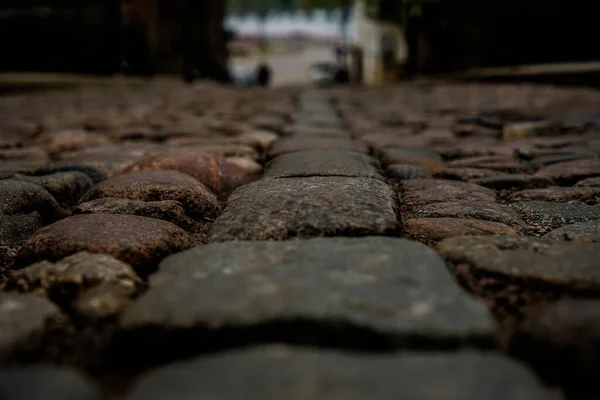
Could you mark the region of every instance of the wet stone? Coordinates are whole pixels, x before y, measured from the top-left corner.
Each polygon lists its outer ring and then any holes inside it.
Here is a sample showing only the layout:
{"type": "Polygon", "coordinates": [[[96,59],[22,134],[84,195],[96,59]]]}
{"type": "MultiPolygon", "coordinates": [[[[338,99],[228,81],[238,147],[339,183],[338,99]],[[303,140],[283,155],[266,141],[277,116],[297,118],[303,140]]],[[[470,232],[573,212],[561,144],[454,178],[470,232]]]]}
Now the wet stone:
{"type": "Polygon", "coordinates": [[[191,247],[193,243],[189,235],[176,225],[160,220],[136,216],[104,214],[90,214],[73,216],[57,222],[42,229],[25,242],[19,256],[19,265],[26,266],[39,261],[47,260],[52,262],[57,261],[76,253],[83,252],[108,254],[134,267],[140,275],[145,276],[154,269],[161,259],[171,254],[191,247]]]}
{"type": "Polygon", "coordinates": [[[534,201],[541,201],[565,203],[574,203],[574,202],[592,205],[600,203],[600,187],[549,187],[551,188],[539,189],[533,189],[521,191],[513,194],[509,197],[509,201],[515,202],[534,201]]]}
{"type": "Polygon", "coordinates": [[[102,400],[101,392],[95,387],[84,377],[79,373],[71,369],[48,366],[17,367],[0,369],[0,398],[3,400],[102,400]]]}
{"type": "Polygon", "coordinates": [[[387,166],[395,164],[405,164],[416,165],[433,173],[444,169],[444,163],[441,157],[436,153],[430,150],[414,148],[413,149],[407,148],[386,147],[379,152],[381,161],[384,166],[387,166]]]}
{"type": "Polygon", "coordinates": [[[480,168],[447,168],[442,171],[436,172],[433,177],[440,179],[457,180],[464,181],[468,182],[476,179],[480,179],[498,177],[505,176],[509,174],[493,170],[480,168]]]}
{"type": "Polygon", "coordinates": [[[143,284],[141,280],[136,274],[132,267],[106,254],[93,254],[82,252],[65,258],[55,263],[47,261],[42,261],[13,272],[3,287],[7,291],[13,290],[21,292],[32,292],[44,296],[48,296],[57,301],[58,297],[62,301],[69,302],[82,291],[101,284],[111,284],[118,285],[128,290],[131,295],[143,284]]]}
{"type": "Polygon", "coordinates": [[[235,341],[258,340],[331,340],[338,345],[347,341],[360,341],[347,346],[370,346],[397,347],[419,345],[444,347],[464,343],[491,345],[494,327],[485,307],[460,289],[447,272],[444,263],[434,251],[421,244],[396,238],[366,237],[362,238],[320,238],[303,240],[215,243],[195,248],[168,258],[161,264],[160,272],[150,278],[150,289],[123,315],[122,326],[129,331],[139,330],[141,335],[148,327],[161,327],[163,331],[188,329],[192,341],[199,330],[233,329],[230,338],[217,335],[216,340],[235,341]],[[376,336],[363,343],[359,342],[371,334],[376,336]],[[354,330],[357,336],[345,335],[354,330]],[[283,327],[292,322],[289,330],[283,327]],[[298,321],[295,329],[292,321],[298,321]]]}
{"type": "Polygon", "coordinates": [[[80,202],[83,203],[102,198],[121,198],[148,202],[169,200],[179,202],[184,208],[187,214],[197,219],[209,220],[215,217],[221,210],[216,196],[201,183],[192,177],[176,171],[160,170],[147,170],[119,175],[101,183],[95,186],[82,197],[80,202]]]}
{"type": "Polygon", "coordinates": [[[473,268],[477,273],[490,274],[512,280],[518,280],[527,284],[543,284],[555,290],[565,290],[566,293],[600,291],[600,271],[597,267],[597,261],[600,257],[600,244],[569,242],[559,242],[551,240],[527,237],[513,236],[470,236],[450,238],[439,243],[436,248],[442,257],[455,264],[466,264],[473,268]]]}
{"type": "Polygon", "coordinates": [[[44,188],[56,199],[61,206],[65,207],[69,207],[77,203],[81,196],[87,192],[94,184],[91,178],[87,175],[81,172],[58,172],[53,174],[44,176],[28,176],[20,174],[16,174],[9,179],[35,184],[44,188]]]}
{"type": "Polygon", "coordinates": [[[482,202],[469,202],[460,201],[456,202],[451,202],[435,203],[418,207],[408,214],[410,218],[448,218],[471,219],[496,222],[510,226],[519,229],[524,229],[526,225],[516,211],[508,206],[496,203],[482,202]]]}
{"type": "Polygon", "coordinates": [[[398,215],[396,207],[396,196],[389,186],[378,180],[366,178],[324,177],[272,179],[258,181],[237,189],[230,197],[223,213],[212,225],[211,241],[242,240],[282,240],[294,237],[337,236],[394,235],[398,228],[398,215]]]}
{"type": "Polygon", "coordinates": [[[600,394],[597,382],[597,372],[600,367],[600,301],[596,299],[587,299],[565,298],[555,303],[537,307],[531,310],[511,341],[511,351],[529,363],[549,381],[560,384],[570,396],[569,398],[591,398],[590,394],[600,394]]]}
{"type": "Polygon", "coordinates": [[[0,292],[0,360],[4,360],[11,357],[15,352],[25,348],[33,348],[39,344],[46,328],[55,322],[61,319],[61,314],[59,308],[48,300],[42,298],[35,295],[0,292]]]}
{"type": "Polygon", "coordinates": [[[510,205],[521,217],[526,223],[530,231],[539,234],[543,234],[566,225],[583,222],[600,220],[600,208],[598,207],[575,203],[561,203],[537,201],[514,203],[510,205]]]}
{"type": "Polygon", "coordinates": [[[554,184],[554,182],[549,179],[525,174],[513,174],[509,175],[505,175],[472,179],[470,182],[496,190],[512,190],[517,189],[521,190],[530,189],[545,188],[554,184]]]}
{"type": "Polygon", "coordinates": [[[79,204],[73,209],[74,214],[117,214],[134,215],[162,220],[173,223],[185,230],[189,229],[193,225],[193,221],[187,216],[183,207],[178,201],[170,200],[143,202],[145,201],[117,198],[102,198],[79,204]]]}
{"type": "Polygon", "coordinates": [[[587,242],[593,242],[600,243],[600,220],[592,221],[573,224],[564,226],[548,233],[543,238],[555,240],[580,241],[587,242]]]}
{"type": "Polygon", "coordinates": [[[429,179],[433,177],[430,172],[423,168],[415,165],[401,164],[393,164],[386,167],[386,172],[389,178],[393,180],[420,179],[429,179]]]}
{"type": "Polygon", "coordinates": [[[460,218],[415,218],[404,220],[404,233],[409,238],[431,245],[449,237],[477,235],[522,235],[517,229],[501,223],[481,220],[460,218]]]}
{"type": "Polygon", "coordinates": [[[600,159],[589,159],[555,164],[539,170],[535,175],[551,179],[560,185],[569,186],[574,184],[581,180],[600,176],[600,159]]]}
{"type": "Polygon", "coordinates": [[[121,173],[126,173],[162,170],[176,171],[191,176],[209,189],[220,198],[224,198],[236,188],[257,179],[262,171],[262,167],[251,159],[239,158],[219,158],[200,153],[188,151],[179,151],[144,159],[129,165],[121,170],[121,173]]]}
{"type": "Polygon", "coordinates": [[[384,180],[375,167],[376,161],[370,157],[364,154],[354,152],[334,150],[313,150],[284,154],[276,158],[268,164],[264,178],[278,178],[324,176],[360,177],[384,180]]]}
{"type": "Polygon", "coordinates": [[[455,201],[469,201],[496,202],[496,196],[495,192],[487,188],[470,183],[457,181],[433,179],[414,179],[403,182],[400,189],[400,194],[401,203],[410,207],[414,207],[428,204],[455,201]]]}
{"type": "Polygon", "coordinates": [[[421,400],[448,399],[475,400],[483,399],[540,400],[550,398],[531,370],[518,363],[501,356],[470,351],[451,353],[424,353],[410,352],[399,355],[369,355],[321,350],[297,349],[281,346],[263,346],[255,349],[234,351],[227,354],[204,357],[158,369],[143,377],[133,388],[129,400],[182,400],[190,398],[237,399],[242,397],[269,400],[280,399],[283,392],[290,398],[333,399],[417,399],[421,400]]]}
{"type": "Polygon", "coordinates": [[[307,137],[293,136],[295,137],[284,138],[279,140],[273,145],[268,153],[269,157],[275,157],[283,154],[301,151],[318,150],[324,150],[324,149],[353,151],[361,153],[367,153],[368,150],[363,143],[349,139],[345,139],[312,137],[307,137]]]}
{"type": "Polygon", "coordinates": [[[596,178],[591,178],[585,179],[576,183],[574,186],[577,187],[600,187],[600,177],[594,177],[596,178]]]}

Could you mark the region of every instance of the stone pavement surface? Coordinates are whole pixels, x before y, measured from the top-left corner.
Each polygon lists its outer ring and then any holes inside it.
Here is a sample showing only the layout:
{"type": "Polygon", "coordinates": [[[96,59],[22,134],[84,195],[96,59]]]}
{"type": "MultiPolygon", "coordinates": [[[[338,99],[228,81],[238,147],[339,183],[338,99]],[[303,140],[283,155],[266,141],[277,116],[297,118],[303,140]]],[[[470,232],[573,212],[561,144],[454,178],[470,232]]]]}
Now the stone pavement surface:
{"type": "Polygon", "coordinates": [[[0,399],[424,399],[595,399],[600,393],[596,378],[600,359],[600,93],[591,90],[528,85],[408,84],[378,88],[362,88],[243,90],[202,83],[194,86],[155,82],[143,87],[114,87],[21,95],[0,98],[0,399]]]}

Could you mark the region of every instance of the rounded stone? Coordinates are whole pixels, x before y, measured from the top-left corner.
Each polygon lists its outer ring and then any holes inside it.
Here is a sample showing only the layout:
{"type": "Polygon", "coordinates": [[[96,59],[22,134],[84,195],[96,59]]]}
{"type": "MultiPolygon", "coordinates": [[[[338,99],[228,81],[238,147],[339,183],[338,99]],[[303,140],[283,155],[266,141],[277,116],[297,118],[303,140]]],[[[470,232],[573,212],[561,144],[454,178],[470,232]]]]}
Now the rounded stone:
{"type": "Polygon", "coordinates": [[[145,170],[116,176],[95,186],[82,197],[80,204],[102,198],[118,198],[144,201],[145,202],[171,200],[177,201],[183,205],[187,214],[193,217],[207,220],[216,217],[220,210],[217,198],[201,183],[192,177],[177,171],[163,170],[145,170]]]}
{"type": "Polygon", "coordinates": [[[406,220],[404,224],[404,232],[409,237],[427,244],[434,244],[444,239],[459,236],[505,235],[522,235],[518,230],[502,223],[472,219],[452,218],[418,218],[406,220]]]}
{"type": "Polygon", "coordinates": [[[61,206],[68,207],[77,203],[83,194],[87,192],[95,184],[87,174],[80,172],[74,171],[72,172],[58,172],[53,174],[41,176],[29,176],[18,174],[14,175],[11,179],[35,184],[44,188],[58,201],[61,206]]]}
{"type": "Polygon", "coordinates": [[[435,203],[454,201],[471,201],[496,202],[496,195],[493,190],[474,184],[466,182],[434,179],[413,179],[404,181],[401,186],[400,193],[401,202],[408,206],[412,207],[435,203]]]}
{"type": "Polygon", "coordinates": [[[526,225],[515,210],[506,205],[496,203],[484,202],[474,202],[460,201],[458,202],[451,202],[435,203],[422,206],[414,210],[410,214],[410,218],[447,218],[470,219],[496,222],[511,226],[518,229],[523,229],[526,225]]]}
{"type": "Polygon", "coordinates": [[[591,221],[587,222],[579,223],[564,226],[548,233],[542,237],[544,238],[558,240],[560,240],[590,242],[595,242],[600,243],[600,221],[591,221]]]}
{"type": "Polygon", "coordinates": [[[588,205],[575,203],[561,203],[538,201],[532,201],[530,202],[524,202],[514,203],[510,205],[521,217],[526,223],[529,230],[537,234],[543,234],[566,225],[583,222],[600,220],[600,208],[588,205]]]}
{"type": "Polygon", "coordinates": [[[402,164],[391,164],[386,169],[387,175],[394,180],[421,179],[425,179],[432,178],[431,173],[427,170],[421,167],[416,165],[402,164]]]}
{"type": "Polygon", "coordinates": [[[508,175],[505,175],[473,179],[471,182],[491,189],[498,190],[518,189],[521,190],[530,189],[545,188],[554,184],[554,182],[548,178],[538,177],[533,175],[521,174],[512,174],[508,175]]]}
{"type": "Polygon", "coordinates": [[[36,139],[36,143],[47,151],[51,155],[56,155],[63,152],[79,150],[79,149],[106,145],[110,144],[110,140],[105,136],[97,133],[80,130],[64,130],[62,131],[45,133],[36,139]]]}
{"type": "Polygon", "coordinates": [[[173,152],[144,159],[127,166],[121,172],[126,173],[150,170],[168,170],[181,172],[194,178],[200,182],[221,198],[226,197],[237,187],[255,180],[262,169],[257,163],[249,159],[231,158],[220,158],[207,155],[189,152],[173,152]]]}
{"type": "Polygon", "coordinates": [[[7,216],[24,215],[32,213],[36,213],[40,215],[43,223],[49,223],[54,221],[60,217],[60,206],[51,194],[43,188],[37,185],[27,182],[23,182],[12,180],[2,180],[0,183],[0,213],[7,216]]]}
{"type": "Polygon", "coordinates": [[[596,299],[572,298],[565,298],[557,302],[537,307],[529,311],[524,322],[520,324],[519,328],[510,343],[510,349],[513,354],[529,363],[548,381],[560,383],[567,393],[569,398],[596,398],[600,392],[597,381],[597,372],[600,367],[600,302],[596,299]],[[597,395],[590,397],[590,392],[597,395]]]}
{"type": "Polygon", "coordinates": [[[524,190],[513,194],[509,197],[509,201],[513,202],[536,201],[543,201],[563,203],[583,203],[591,205],[600,203],[600,187],[548,187],[550,188],[524,190]]]}
{"type": "Polygon", "coordinates": [[[157,264],[165,257],[172,253],[178,252],[193,246],[193,241],[187,233],[175,225],[164,221],[137,216],[104,214],[72,216],[43,228],[25,242],[18,256],[17,265],[24,266],[40,261],[47,260],[52,262],[57,261],[76,253],[82,252],[107,254],[132,266],[143,276],[153,271],[157,264]]]}
{"type": "Polygon", "coordinates": [[[73,211],[76,214],[116,214],[135,215],[145,217],[158,219],[170,222],[186,230],[192,226],[193,222],[185,213],[183,206],[177,201],[170,200],[146,202],[138,200],[115,198],[102,198],[83,203],[75,207],[73,211]]]}
{"type": "Polygon", "coordinates": [[[502,172],[489,169],[479,168],[447,168],[442,171],[435,173],[434,177],[439,179],[458,180],[467,182],[477,179],[496,177],[508,175],[502,172]]]}
{"type": "Polygon", "coordinates": [[[600,187],[600,177],[595,177],[593,178],[588,178],[578,182],[573,186],[577,187],[600,187]]]}
{"type": "Polygon", "coordinates": [[[417,148],[395,147],[386,147],[380,151],[380,158],[383,165],[387,166],[395,164],[408,164],[418,166],[430,172],[440,171],[444,169],[444,163],[442,157],[436,152],[429,150],[417,148]]]}
{"type": "Polygon", "coordinates": [[[567,186],[572,185],[584,179],[600,176],[600,159],[589,159],[587,160],[582,160],[560,163],[549,166],[542,169],[535,174],[538,176],[551,179],[561,185],[567,186]]]}

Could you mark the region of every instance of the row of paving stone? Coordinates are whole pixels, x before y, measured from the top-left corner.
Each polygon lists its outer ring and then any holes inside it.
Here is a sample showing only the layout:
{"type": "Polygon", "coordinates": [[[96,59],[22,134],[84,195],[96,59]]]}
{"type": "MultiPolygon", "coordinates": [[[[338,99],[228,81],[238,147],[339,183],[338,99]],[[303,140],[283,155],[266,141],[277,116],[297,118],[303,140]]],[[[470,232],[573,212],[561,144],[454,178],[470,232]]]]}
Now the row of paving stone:
{"type": "MultiPolygon", "coordinates": [[[[307,92],[298,98],[296,112],[275,107],[253,119],[251,125],[264,130],[253,135],[261,140],[255,158],[219,158],[206,149],[207,142],[190,149],[196,138],[176,137],[187,149],[131,156],[144,145],[93,146],[100,156],[80,159],[85,168],[107,175],[75,196],[73,215],[31,234],[43,225],[65,216],[67,205],[39,187],[45,182],[23,182],[23,168],[12,166],[3,190],[13,194],[2,210],[15,232],[32,213],[37,224],[10,245],[23,246],[4,285],[5,291],[34,292],[39,296],[2,294],[3,335],[0,347],[7,354],[17,346],[39,348],[48,326],[64,327],[66,316],[95,320],[118,316],[119,362],[158,363],[209,351],[278,342],[341,349],[337,351],[268,346],[200,358],[195,361],[173,365],[141,378],[129,394],[134,398],[183,398],[187,396],[279,398],[283,390],[297,397],[418,398],[551,398],[528,368],[493,351],[499,330],[492,316],[514,311],[505,302],[555,298],[564,293],[592,295],[598,281],[594,268],[599,251],[593,233],[572,223],[596,220],[594,196],[549,199],[513,202],[511,196],[533,187],[557,188],[598,176],[592,126],[573,127],[560,120],[562,145],[550,146],[578,154],[582,158],[535,169],[533,160],[523,161],[521,145],[540,146],[558,139],[536,136],[549,133],[548,122],[501,114],[469,116],[470,129],[450,124],[469,107],[447,100],[458,94],[468,98],[495,93],[494,111],[499,99],[531,88],[473,87],[440,87],[433,89],[407,87],[334,93],[335,110],[326,92],[307,92]],[[488,301],[494,314],[452,280],[443,258],[453,263],[451,270],[472,293],[488,301]],[[508,131],[530,135],[507,153],[508,131]],[[531,238],[563,225],[571,231],[545,239],[531,238]],[[407,354],[359,355],[356,351],[387,351],[407,349],[407,354]],[[420,243],[397,238],[403,235],[434,245],[440,254],[420,243]],[[257,162],[267,160],[266,170],[259,180],[257,162]],[[409,111],[426,97],[431,103],[416,107],[421,115],[409,111]],[[530,164],[529,176],[514,165],[530,164]],[[123,159],[108,157],[126,148],[123,159]],[[385,104],[394,104],[394,112],[385,113],[385,104]],[[166,258],[199,243],[208,243],[166,258]],[[504,158],[488,159],[498,150],[504,158]],[[463,182],[487,177],[498,180],[463,182]],[[429,134],[430,127],[445,132],[429,134]],[[449,165],[462,160],[467,166],[449,165]]],[[[593,329],[594,300],[556,303],[563,309],[547,311],[567,320],[559,339],[567,338],[584,323],[593,329]],[[578,320],[570,320],[572,308],[589,310],[578,320]]],[[[9,383],[37,375],[49,385],[45,396],[78,379],[66,371],[10,370],[0,378],[9,383]]],[[[542,347],[553,363],[561,360],[556,343],[543,343],[558,326],[543,319],[518,336],[542,347]]],[[[553,364],[588,375],[596,360],[584,366],[577,348],[567,350],[567,365],[553,364]]],[[[73,384],[65,390],[83,391],[85,398],[96,396],[90,386],[73,384]]],[[[567,96],[559,90],[539,89],[541,96],[567,96]]],[[[586,105],[593,95],[566,92],[586,105]]],[[[594,334],[581,346],[593,345],[594,334]]],[[[478,104],[475,112],[490,111],[478,104]]],[[[6,386],[24,391],[22,384],[6,386]]]]}

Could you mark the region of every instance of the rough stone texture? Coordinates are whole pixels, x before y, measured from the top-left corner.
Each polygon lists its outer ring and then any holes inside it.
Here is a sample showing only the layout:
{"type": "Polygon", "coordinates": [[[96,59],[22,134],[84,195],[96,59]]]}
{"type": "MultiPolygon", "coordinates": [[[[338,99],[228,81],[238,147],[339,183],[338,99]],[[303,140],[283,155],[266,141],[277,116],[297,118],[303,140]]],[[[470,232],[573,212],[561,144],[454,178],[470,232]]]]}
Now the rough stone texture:
{"type": "Polygon", "coordinates": [[[61,318],[61,314],[59,308],[49,301],[34,295],[9,293],[0,292],[0,360],[4,360],[10,358],[14,352],[26,348],[33,348],[38,345],[46,327],[61,318]]]}
{"type": "Polygon", "coordinates": [[[510,173],[526,173],[532,171],[532,166],[527,163],[500,155],[493,155],[491,156],[482,156],[465,158],[451,161],[447,163],[447,167],[458,168],[477,168],[490,169],[510,173]]]}
{"type": "Polygon", "coordinates": [[[514,203],[510,205],[521,217],[526,223],[530,231],[539,234],[543,234],[566,225],[583,222],[600,220],[600,208],[583,204],[579,204],[575,203],[571,204],[537,201],[525,202],[514,203]]]}
{"type": "Polygon", "coordinates": [[[455,202],[435,203],[419,207],[413,210],[409,215],[410,218],[451,218],[472,219],[496,222],[514,227],[520,230],[525,228],[526,224],[514,210],[508,206],[496,203],[480,202],[468,202],[461,201],[455,202]]]}
{"type": "Polygon", "coordinates": [[[521,174],[513,174],[511,175],[504,175],[480,178],[470,180],[470,182],[492,189],[497,190],[518,189],[522,190],[529,189],[544,188],[555,184],[550,179],[531,175],[521,174]]]}
{"type": "Polygon", "coordinates": [[[588,178],[578,182],[573,186],[577,187],[600,187],[600,177],[595,177],[597,178],[588,178]]]}
{"type": "Polygon", "coordinates": [[[361,177],[383,180],[383,178],[375,167],[377,161],[366,155],[354,152],[334,150],[313,150],[311,151],[303,151],[284,154],[276,158],[268,164],[264,178],[278,178],[324,176],[361,177]]]}
{"type": "Polygon", "coordinates": [[[108,177],[116,175],[120,170],[133,163],[139,160],[157,153],[164,149],[164,146],[158,144],[145,142],[135,143],[119,144],[115,144],[84,149],[61,154],[60,162],[62,165],[69,164],[78,164],[90,166],[99,170],[108,177]]]}
{"type": "Polygon", "coordinates": [[[75,214],[118,214],[135,215],[145,217],[158,219],[170,222],[186,230],[192,226],[193,222],[185,213],[185,210],[179,201],[169,200],[145,202],[138,200],[115,198],[101,198],[80,204],[73,209],[75,214]]]}
{"type": "Polygon", "coordinates": [[[299,124],[295,123],[287,127],[285,132],[285,136],[309,137],[332,138],[349,138],[348,132],[342,129],[333,127],[315,126],[313,125],[299,124]]]}
{"type": "Polygon", "coordinates": [[[4,290],[16,290],[22,292],[32,292],[44,296],[50,296],[55,299],[58,297],[71,299],[75,297],[82,291],[101,284],[114,284],[122,287],[133,293],[142,285],[142,281],[130,266],[108,255],[102,254],[92,254],[81,252],[63,259],[54,264],[47,261],[42,261],[19,270],[13,272],[4,286],[4,290]]]}
{"type": "Polygon", "coordinates": [[[548,380],[566,388],[566,392],[574,398],[579,398],[586,393],[600,394],[597,382],[597,372],[600,367],[600,302],[596,299],[573,299],[565,298],[555,303],[534,308],[529,312],[525,321],[520,326],[511,343],[511,350],[531,364],[548,380]]]}
{"type": "Polygon", "coordinates": [[[88,175],[81,172],[74,171],[72,172],[58,172],[50,175],[42,176],[28,176],[20,174],[13,175],[10,179],[39,185],[49,192],[58,202],[62,207],[69,207],[77,203],[81,196],[89,190],[95,184],[88,175]]]}
{"type": "Polygon", "coordinates": [[[557,289],[562,289],[570,292],[600,290],[600,271],[597,267],[597,261],[600,256],[600,244],[559,242],[545,239],[531,238],[515,236],[472,236],[451,238],[444,240],[437,245],[437,249],[441,256],[455,264],[467,264],[480,273],[492,274],[527,282],[538,282],[557,289]]]}
{"type": "Polygon", "coordinates": [[[194,178],[203,184],[219,197],[224,198],[236,188],[255,180],[262,170],[261,166],[249,159],[231,158],[220,158],[207,155],[200,152],[178,151],[143,159],[121,169],[121,173],[126,173],[150,170],[169,170],[181,172],[194,178]]]}
{"type": "Polygon", "coordinates": [[[96,185],[81,198],[81,203],[101,198],[123,198],[148,202],[170,200],[177,201],[183,205],[187,214],[196,218],[208,220],[215,218],[220,209],[216,196],[211,192],[204,185],[193,178],[180,172],[163,170],[148,170],[120,175],[96,185]]]}
{"type": "Polygon", "coordinates": [[[322,238],[281,242],[268,241],[219,243],[199,247],[168,258],[161,265],[159,273],[151,277],[150,288],[125,314],[121,324],[128,330],[158,327],[164,330],[191,328],[212,329],[240,327],[240,336],[230,339],[237,341],[252,340],[252,333],[244,338],[245,329],[256,329],[256,335],[275,335],[273,338],[307,340],[325,340],[330,335],[341,342],[347,340],[336,326],[356,331],[358,341],[367,331],[382,337],[364,346],[402,346],[410,343],[442,346],[470,341],[482,344],[492,339],[493,325],[483,305],[472,299],[456,285],[446,270],[443,261],[430,249],[421,244],[401,239],[371,237],[367,238],[322,238]],[[318,336],[313,339],[303,333],[304,329],[318,336]],[[283,324],[281,329],[267,327],[274,324],[283,324]],[[282,328],[287,323],[291,323],[290,330],[282,328]],[[299,324],[297,329],[293,328],[294,321],[299,324]]]}
{"type": "Polygon", "coordinates": [[[96,133],[80,130],[65,130],[58,132],[47,132],[38,137],[35,142],[52,156],[55,156],[61,153],[78,150],[84,148],[88,148],[110,144],[110,140],[106,136],[96,133]]]}
{"type": "Polygon", "coordinates": [[[271,239],[280,240],[293,237],[328,236],[361,236],[379,234],[394,234],[398,228],[398,215],[396,207],[396,196],[389,186],[375,179],[361,178],[327,177],[272,179],[255,182],[238,189],[232,194],[222,215],[214,222],[211,232],[211,241],[238,240],[262,240],[271,239]]]}
{"type": "Polygon", "coordinates": [[[432,173],[443,170],[444,168],[444,163],[442,157],[435,152],[430,150],[416,148],[394,147],[386,147],[380,151],[380,158],[383,165],[387,166],[395,164],[407,164],[419,166],[432,173]]]}
{"type": "Polygon", "coordinates": [[[60,207],[54,198],[45,190],[39,186],[29,183],[10,180],[0,180],[0,214],[8,216],[25,215],[33,213],[38,213],[44,223],[54,222],[60,215],[60,207]]]}
{"type": "Polygon", "coordinates": [[[132,266],[143,276],[152,271],[159,261],[168,255],[191,247],[193,243],[189,235],[177,226],[167,222],[138,216],[102,214],[92,214],[70,217],[43,228],[25,242],[19,256],[19,265],[23,266],[43,260],[56,261],[79,252],[100,253],[108,254],[132,266]]]}
{"type": "Polygon", "coordinates": [[[592,205],[600,203],[600,187],[551,187],[549,188],[524,190],[513,194],[509,197],[509,201],[516,202],[537,201],[541,201],[565,203],[571,203],[575,202],[588,204],[592,205]]]}
{"type": "Polygon", "coordinates": [[[35,147],[20,149],[0,149],[0,173],[29,172],[48,164],[50,160],[47,154],[42,149],[35,147]]]}
{"type": "Polygon", "coordinates": [[[600,220],[567,225],[550,232],[542,237],[544,238],[556,240],[579,241],[600,242],[600,220]]]}
{"type": "Polygon", "coordinates": [[[447,168],[442,171],[440,171],[434,174],[434,177],[440,179],[457,180],[464,181],[468,182],[476,179],[480,179],[487,178],[498,177],[508,175],[502,172],[488,169],[478,168],[447,168]]]}
{"type": "Polygon", "coordinates": [[[404,221],[404,231],[407,237],[417,240],[430,245],[450,237],[476,235],[521,235],[520,231],[502,223],[472,219],[458,218],[413,218],[404,221]]]}
{"type": "Polygon", "coordinates": [[[286,153],[290,153],[300,151],[305,151],[323,149],[328,149],[354,151],[361,153],[367,153],[368,151],[366,147],[363,143],[349,139],[310,137],[292,136],[294,137],[284,138],[276,142],[271,148],[268,153],[269,157],[275,157],[286,153]]]}
{"type": "Polygon", "coordinates": [[[413,207],[434,203],[448,202],[453,201],[467,201],[472,202],[476,201],[489,202],[496,202],[496,196],[495,192],[487,188],[470,183],[457,181],[429,179],[414,179],[403,182],[400,189],[400,196],[402,204],[413,207]]]}
{"type": "Polygon", "coordinates": [[[250,350],[239,350],[222,355],[217,355],[172,365],[153,372],[142,378],[132,390],[129,400],[182,400],[192,398],[229,399],[251,398],[269,400],[280,399],[283,393],[290,399],[361,399],[374,398],[383,400],[402,399],[432,400],[437,399],[460,400],[501,399],[522,400],[539,400],[551,398],[531,371],[522,365],[501,356],[474,352],[440,353],[404,353],[400,355],[370,355],[269,346],[250,350]]]}
{"type": "Polygon", "coordinates": [[[386,168],[386,172],[389,178],[393,180],[420,179],[429,179],[433,177],[430,172],[418,166],[405,164],[394,164],[390,165],[386,168]]]}
{"type": "Polygon", "coordinates": [[[113,318],[118,315],[128,306],[132,303],[132,293],[131,289],[118,284],[100,284],[89,289],[80,294],[73,302],[70,306],[71,311],[79,317],[82,317],[88,320],[99,320],[113,318]]]}
{"type": "Polygon", "coordinates": [[[0,398],[3,400],[101,400],[102,396],[99,390],[95,387],[85,378],[79,373],[71,369],[47,366],[32,366],[26,367],[0,369],[0,398]]]}
{"type": "Polygon", "coordinates": [[[561,185],[568,186],[572,185],[584,179],[596,177],[600,176],[600,159],[589,159],[555,164],[542,169],[535,174],[538,176],[551,179],[561,185]]]}
{"type": "Polygon", "coordinates": [[[49,165],[45,167],[37,169],[33,173],[34,176],[39,176],[50,175],[63,172],[80,172],[85,174],[92,179],[93,183],[96,184],[107,179],[107,175],[103,172],[97,168],[89,165],[81,164],[73,164],[65,162],[57,162],[49,165]]]}

